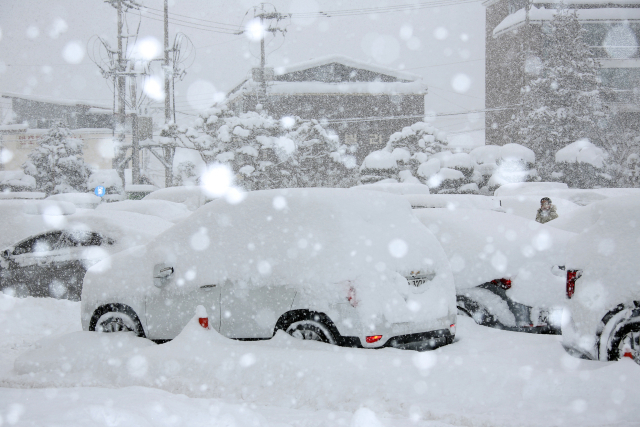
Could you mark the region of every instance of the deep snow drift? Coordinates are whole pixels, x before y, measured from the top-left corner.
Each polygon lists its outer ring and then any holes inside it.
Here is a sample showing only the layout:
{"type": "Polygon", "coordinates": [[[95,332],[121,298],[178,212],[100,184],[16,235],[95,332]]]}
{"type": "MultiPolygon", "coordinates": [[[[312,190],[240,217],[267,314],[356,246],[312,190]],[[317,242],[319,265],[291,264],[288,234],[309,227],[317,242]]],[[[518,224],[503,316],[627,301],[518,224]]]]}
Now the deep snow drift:
{"type": "Polygon", "coordinates": [[[630,360],[609,363],[579,360],[565,353],[556,337],[507,332],[478,326],[470,319],[460,318],[456,343],[435,351],[420,353],[393,349],[373,350],[340,348],[314,342],[301,342],[281,333],[270,341],[244,342],[228,340],[192,321],[177,339],[161,346],[126,334],[101,334],[79,331],[79,303],[29,298],[20,301],[1,294],[3,326],[18,333],[2,335],[1,348],[8,348],[23,340],[26,351],[17,357],[14,370],[5,373],[0,381],[0,417],[24,420],[24,425],[37,425],[46,417],[52,424],[109,422],[113,425],[145,425],[150,420],[158,420],[148,425],[193,425],[208,419],[211,425],[264,426],[335,426],[415,425],[430,426],[461,425],[471,426],[639,425],[635,403],[640,400],[640,369],[630,360]],[[15,311],[46,318],[63,332],[77,330],[33,344],[33,340],[44,335],[41,322],[24,322],[15,311]],[[237,424],[222,423],[223,414],[237,424]],[[153,388],[180,395],[174,397],[153,388]]]}

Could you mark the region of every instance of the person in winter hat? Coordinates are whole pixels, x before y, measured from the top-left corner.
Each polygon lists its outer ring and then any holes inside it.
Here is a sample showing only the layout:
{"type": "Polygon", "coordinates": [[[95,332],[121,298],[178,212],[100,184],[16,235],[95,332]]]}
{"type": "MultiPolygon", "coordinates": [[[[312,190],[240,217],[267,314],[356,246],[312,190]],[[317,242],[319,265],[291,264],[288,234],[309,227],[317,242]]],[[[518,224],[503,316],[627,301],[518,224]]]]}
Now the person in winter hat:
{"type": "Polygon", "coordinates": [[[545,197],[541,199],[541,207],[537,210],[536,221],[540,223],[546,223],[554,219],[558,218],[558,215],[556,211],[556,207],[552,203],[550,198],[545,197]]]}

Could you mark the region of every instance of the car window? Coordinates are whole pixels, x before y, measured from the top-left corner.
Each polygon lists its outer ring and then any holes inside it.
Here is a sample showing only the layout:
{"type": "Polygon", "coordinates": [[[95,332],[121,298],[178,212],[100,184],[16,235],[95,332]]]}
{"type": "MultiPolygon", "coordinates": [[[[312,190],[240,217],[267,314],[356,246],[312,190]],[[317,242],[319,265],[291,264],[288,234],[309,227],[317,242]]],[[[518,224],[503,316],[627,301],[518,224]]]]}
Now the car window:
{"type": "Polygon", "coordinates": [[[59,231],[39,235],[27,240],[15,247],[13,254],[16,255],[20,255],[28,253],[42,253],[58,249],[60,246],[62,233],[59,231]]]}
{"type": "Polygon", "coordinates": [[[107,239],[106,239],[98,233],[94,232],[72,232],[67,234],[67,240],[69,240],[71,246],[99,246],[105,243],[107,239]]]}

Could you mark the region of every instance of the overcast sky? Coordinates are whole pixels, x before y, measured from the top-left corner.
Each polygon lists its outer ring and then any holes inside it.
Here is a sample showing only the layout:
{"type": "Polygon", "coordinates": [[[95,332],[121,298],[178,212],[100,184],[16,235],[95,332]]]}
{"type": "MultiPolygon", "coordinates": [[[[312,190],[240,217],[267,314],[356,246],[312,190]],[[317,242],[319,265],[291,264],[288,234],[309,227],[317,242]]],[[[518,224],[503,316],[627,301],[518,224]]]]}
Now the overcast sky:
{"type": "MultiPolygon", "coordinates": [[[[284,21],[287,32],[269,43],[267,64],[275,67],[306,61],[317,57],[338,54],[374,64],[419,75],[428,86],[427,108],[440,113],[473,111],[484,108],[484,49],[485,11],[479,0],[460,5],[460,0],[450,0],[446,6],[416,8],[397,12],[362,13],[346,16],[299,18],[284,21]]],[[[0,91],[93,102],[112,106],[113,97],[110,87],[88,55],[89,41],[93,35],[101,36],[115,46],[116,10],[102,0],[1,0],[0,5],[0,91]]],[[[247,36],[220,33],[220,28],[231,29],[246,25],[253,16],[252,7],[259,3],[247,0],[170,0],[170,12],[175,20],[170,26],[170,40],[179,32],[187,34],[196,48],[196,57],[184,80],[176,84],[176,110],[192,115],[212,103],[217,93],[225,93],[239,83],[259,61],[259,43],[249,40],[247,36]]],[[[323,0],[276,0],[271,3],[280,13],[355,10],[411,4],[422,5],[436,2],[441,4],[442,0],[400,0],[396,1],[358,0],[341,1],[323,0]]],[[[148,11],[127,14],[131,34],[140,22],[140,39],[152,37],[161,43],[163,38],[161,16],[164,0],[143,0],[148,11]]],[[[440,119],[439,125],[449,131],[484,128],[483,115],[464,114],[440,119]]]]}

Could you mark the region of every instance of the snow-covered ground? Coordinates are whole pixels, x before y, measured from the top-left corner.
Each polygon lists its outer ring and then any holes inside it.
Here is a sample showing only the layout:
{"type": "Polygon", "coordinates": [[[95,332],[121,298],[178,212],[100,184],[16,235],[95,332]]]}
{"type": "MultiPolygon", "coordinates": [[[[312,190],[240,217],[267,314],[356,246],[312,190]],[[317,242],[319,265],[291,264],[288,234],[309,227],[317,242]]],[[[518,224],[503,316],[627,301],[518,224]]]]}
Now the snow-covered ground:
{"type": "Polygon", "coordinates": [[[470,319],[460,317],[456,342],[435,351],[421,353],[391,349],[374,350],[341,348],[320,343],[298,341],[282,333],[270,341],[242,342],[229,340],[199,326],[194,319],[173,342],[161,345],[128,335],[82,332],[80,326],[80,303],[49,299],[17,299],[0,293],[0,425],[67,426],[105,425],[114,426],[355,426],[573,426],[640,426],[636,405],[640,398],[640,370],[633,361],[599,362],[576,359],[566,354],[560,344],[560,337],[507,332],[478,326],[470,319]]]}

